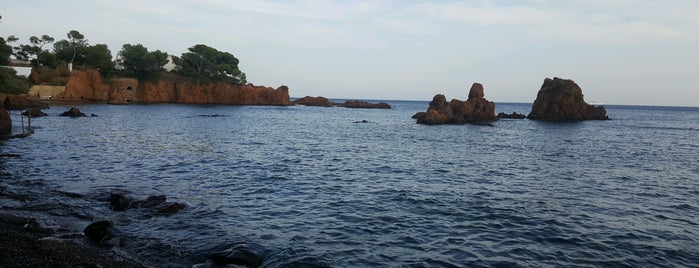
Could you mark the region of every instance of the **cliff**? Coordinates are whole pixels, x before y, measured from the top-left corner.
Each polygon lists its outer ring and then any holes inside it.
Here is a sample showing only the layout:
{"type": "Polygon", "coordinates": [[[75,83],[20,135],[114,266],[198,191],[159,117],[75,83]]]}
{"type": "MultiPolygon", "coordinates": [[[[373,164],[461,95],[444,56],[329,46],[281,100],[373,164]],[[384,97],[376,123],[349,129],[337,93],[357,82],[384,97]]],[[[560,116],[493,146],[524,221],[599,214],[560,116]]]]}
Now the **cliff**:
{"type": "Polygon", "coordinates": [[[154,102],[177,103],[249,105],[268,105],[289,106],[290,102],[288,86],[281,86],[276,89],[270,87],[256,86],[250,84],[242,85],[224,82],[206,83],[201,83],[172,74],[163,74],[160,80],[142,82],[132,78],[112,78],[106,83],[102,79],[99,73],[95,70],[76,70],[71,73],[66,86],[65,92],[56,98],[69,99],[82,99],[104,101],[115,104],[122,104],[128,101],[135,102],[154,102]]]}
{"type": "Polygon", "coordinates": [[[532,109],[527,118],[535,120],[560,121],[602,120],[609,119],[606,114],[606,109],[601,106],[595,106],[587,104],[584,100],[582,89],[572,80],[555,77],[554,79],[546,78],[533,104],[532,109]]]}

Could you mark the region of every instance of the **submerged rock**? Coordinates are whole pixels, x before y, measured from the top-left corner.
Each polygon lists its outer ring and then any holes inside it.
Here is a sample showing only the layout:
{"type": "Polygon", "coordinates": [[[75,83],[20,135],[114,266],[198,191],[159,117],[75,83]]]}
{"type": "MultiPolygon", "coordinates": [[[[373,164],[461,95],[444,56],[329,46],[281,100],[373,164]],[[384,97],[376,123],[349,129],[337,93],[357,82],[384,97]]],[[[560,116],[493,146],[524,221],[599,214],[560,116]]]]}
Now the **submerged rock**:
{"type": "Polygon", "coordinates": [[[110,205],[110,209],[114,210],[115,211],[125,211],[133,207],[134,202],[132,198],[128,196],[121,194],[111,194],[109,200],[110,205]]]}
{"type": "Polygon", "coordinates": [[[343,103],[337,105],[342,107],[349,108],[358,108],[379,109],[391,109],[390,105],[384,102],[376,103],[371,103],[366,101],[360,100],[348,100],[343,103]]]}
{"type": "Polygon", "coordinates": [[[430,125],[447,124],[464,124],[468,123],[475,124],[487,124],[498,119],[494,113],[495,106],[494,103],[484,98],[484,93],[483,86],[479,83],[474,83],[469,92],[469,98],[465,102],[454,98],[451,102],[447,102],[445,96],[441,94],[435,95],[429,105],[428,110],[424,113],[417,113],[412,117],[417,119],[417,123],[430,125]]]}
{"type": "Polygon", "coordinates": [[[77,117],[84,117],[88,116],[86,114],[81,112],[78,108],[74,107],[72,107],[67,111],[60,114],[60,116],[77,117]]]}
{"type": "Polygon", "coordinates": [[[532,106],[532,109],[527,118],[534,120],[563,121],[603,120],[608,120],[605,107],[597,106],[587,104],[584,100],[581,88],[572,80],[555,77],[552,79],[546,78],[543,83],[532,106]]]}

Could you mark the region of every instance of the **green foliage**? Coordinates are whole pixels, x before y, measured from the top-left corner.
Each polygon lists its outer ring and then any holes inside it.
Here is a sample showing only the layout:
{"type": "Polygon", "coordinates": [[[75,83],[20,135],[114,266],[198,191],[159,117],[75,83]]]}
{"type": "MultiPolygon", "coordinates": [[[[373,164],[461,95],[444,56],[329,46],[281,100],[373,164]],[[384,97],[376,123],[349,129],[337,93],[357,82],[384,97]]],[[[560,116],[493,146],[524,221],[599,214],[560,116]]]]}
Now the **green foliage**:
{"type": "Polygon", "coordinates": [[[5,65],[9,63],[9,59],[12,54],[12,47],[7,44],[4,38],[0,37],[0,65],[5,65]]]}
{"type": "Polygon", "coordinates": [[[16,76],[17,72],[14,69],[6,67],[0,67],[0,93],[15,94],[23,94],[28,92],[29,86],[28,81],[24,78],[16,76]]]}
{"type": "Polygon", "coordinates": [[[119,54],[122,58],[125,72],[128,75],[134,76],[139,79],[156,79],[163,70],[163,65],[167,63],[168,54],[159,50],[149,52],[148,49],[141,44],[134,45],[128,44],[124,44],[119,54]]]}
{"type": "Polygon", "coordinates": [[[177,63],[180,67],[183,75],[194,78],[201,81],[227,81],[237,83],[244,83],[245,77],[238,67],[239,60],[231,54],[227,52],[222,52],[202,44],[198,44],[188,49],[190,52],[183,53],[177,63]]]}
{"type": "Polygon", "coordinates": [[[108,48],[106,44],[99,44],[92,46],[87,46],[83,47],[80,64],[89,67],[94,68],[98,70],[103,74],[108,71],[112,70],[114,65],[112,61],[112,57],[111,52],[108,48]]]}
{"type": "Polygon", "coordinates": [[[83,47],[87,46],[87,40],[83,38],[85,37],[79,31],[75,30],[71,30],[71,31],[67,33],[68,40],[71,48],[73,52],[71,60],[68,62],[74,62],[75,59],[78,55],[80,51],[83,47]]]}

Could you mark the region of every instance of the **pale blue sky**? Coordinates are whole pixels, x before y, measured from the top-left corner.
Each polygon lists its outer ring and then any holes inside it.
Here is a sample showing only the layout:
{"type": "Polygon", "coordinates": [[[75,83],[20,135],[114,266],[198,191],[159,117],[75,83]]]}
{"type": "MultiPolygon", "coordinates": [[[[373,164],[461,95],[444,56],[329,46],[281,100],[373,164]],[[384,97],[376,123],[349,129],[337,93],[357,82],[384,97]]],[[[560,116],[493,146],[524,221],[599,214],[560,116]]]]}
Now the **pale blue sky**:
{"type": "Polygon", "coordinates": [[[177,56],[196,44],[202,43],[233,54],[241,60],[240,67],[246,73],[249,82],[274,87],[284,84],[290,87],[292,98],[310,95],[337,98],[429,100],[440,92],[450,98],[465,99],[472,82],[484,83],[486,98],[498,102],[532,102],[545,77],[557,76],[574,80],[582,87],[586,100],[614,104],[637,104],[699,106],[699,4],[696,0],[622,0],[438,1],[340,1],[324,0],[262,1],[220,1],[210,0],[160,1],[122,0],[118,1],[16,1],[1,8],[0,36],[15,35],[26,41],[30,35],[48,34],[61,40],[68,31],[75,29],[84,34],[91,44],[106,43],[115,55],[125,43],[141,43],[152,50],[161,50],[177,56]]]}

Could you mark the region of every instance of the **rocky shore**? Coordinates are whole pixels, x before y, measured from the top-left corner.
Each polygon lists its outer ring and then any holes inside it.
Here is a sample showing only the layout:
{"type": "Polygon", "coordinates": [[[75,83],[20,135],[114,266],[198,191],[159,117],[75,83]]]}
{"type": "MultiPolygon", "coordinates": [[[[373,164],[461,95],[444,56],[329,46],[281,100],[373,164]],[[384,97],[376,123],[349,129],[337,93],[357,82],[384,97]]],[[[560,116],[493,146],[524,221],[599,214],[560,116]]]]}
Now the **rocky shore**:
{"type": "Polygon", "coordinates": [[[43,227],[36,219],[3,213],[0,217],[0,267],[146,267],[131,260],[126,259],[108,248],[103,247],[90,242],[80,235],[58,235],[54,230],[43,227]]]}

